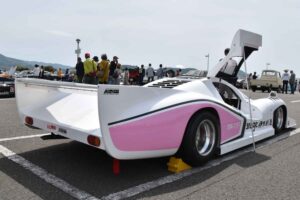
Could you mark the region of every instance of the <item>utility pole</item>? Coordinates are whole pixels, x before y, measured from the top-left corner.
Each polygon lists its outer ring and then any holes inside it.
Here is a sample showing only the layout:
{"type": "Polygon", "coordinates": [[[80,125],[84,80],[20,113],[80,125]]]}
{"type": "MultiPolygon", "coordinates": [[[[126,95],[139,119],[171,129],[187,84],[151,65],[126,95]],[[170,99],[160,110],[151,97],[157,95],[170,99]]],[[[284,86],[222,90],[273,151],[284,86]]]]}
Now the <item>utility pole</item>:
{"type": "Polygon", "coordinates": [[[75,54],[77,54],[77,58],[80,57],[81,49],[80,50],[79,44],[81,40],[80,39],[76,39],[77,45],[77,49],[75,50],[75,54]]]}

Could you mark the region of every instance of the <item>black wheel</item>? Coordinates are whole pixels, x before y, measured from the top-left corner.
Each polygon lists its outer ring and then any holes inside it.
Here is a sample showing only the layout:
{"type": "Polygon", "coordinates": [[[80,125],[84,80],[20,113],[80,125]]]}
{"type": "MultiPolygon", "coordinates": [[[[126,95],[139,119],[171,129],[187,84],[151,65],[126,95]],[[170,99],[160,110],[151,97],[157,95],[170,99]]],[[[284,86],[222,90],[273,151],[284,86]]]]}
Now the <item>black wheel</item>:
{"type": "Polygon", "coordinates": [[[277,89],[277,92],[280,93],[282,92],[282,87],[279,85],[277,89]]]}
{"type": "Polygon", "coordinates": [[[183,141],[182,148],[182,159],[192,166],[196,166],[200,165],[204,163],[214,156],[217,152],[217,148],[219,145],[220,131],[220,127],[218,118],[212,113],[207,111],[203,111],[195,116],[189,124],[186,131],[183,141]]]}
{"type": "Polygon", "coordinates": [[[284,109],[282,105],[281,107],[279,107],[274,111],[273,118],[273,126],[275,130],[275,132],[276,134],[280,132],[284,127],[286,114],[284,109]]]}
{"type": "Polygon", "coordinates": [[[265,89],[262,89],[262,93],[264,93],[265,89]]]}
{"type": "Polygon", "coordinates": [[[251,88],[254,93],[256,90],[256,86],[252,86],[251,88]]]}
{"type": "Polygon", "coordinates": [[[268,92],[270,93],[272,90],[272,85],[270,85],[267,89],[268,92]]]}

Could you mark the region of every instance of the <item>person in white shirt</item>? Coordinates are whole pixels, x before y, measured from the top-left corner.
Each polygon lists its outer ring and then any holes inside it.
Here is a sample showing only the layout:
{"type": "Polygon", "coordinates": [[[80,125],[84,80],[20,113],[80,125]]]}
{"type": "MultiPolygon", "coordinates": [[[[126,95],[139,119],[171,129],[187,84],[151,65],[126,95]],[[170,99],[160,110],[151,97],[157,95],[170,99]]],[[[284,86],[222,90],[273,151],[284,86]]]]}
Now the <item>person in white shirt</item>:
{"type": "MultiPolygon", "coordinates": [[[[230,58],[226,63],[221,69],[221,73],[222,72],[225,74],[232,75],[234,72],[237,66],[237,62],[234,60],[230,58]]],[[[227,93],[228,97],[228,99],[231,99],[233,95],[231,89],[222,84],[220,84],[219,89],[220,94],[227,93]]],[[[225,57],[227,56],[230,50],[231,49],[227,48],[224,51],[225,57]]],[[[232,80],[227,80],[226,77],[220,77],[223,79],[232,84],[235,84],[235,82],[230,81],[232,80]]]]}
{"type": "Polygon", "coordinates": [[[129,85],[129,72],[128,68],[125,68],[124,77],[123,85],[124,84],[125,85],[129,85]]]}
{"type": "Polygon", "coordinates": [[[33,73],[35,77],[39,77],[40,71],[40,69],[39,65],[35,65],[35,68],[33,69],[33,73]]]}
{"type": "Polygon", "coordinates": [[[285,92],[287,94],[288,85],[290,77],[287,69],[285,70],[284,71],[284,72],[282,76],[283,84],[283,92],[282,90],[283,94],[285,92]]]}
{"type": "Polygon", "coordinates": [[[154,81],[154,69],[152,67],[151,63],[149,63],[149,66],[146,71],[146,74],[148,78],[148,83],[152,81],[154,81]]]}
{"type": "MultiPolygon", "coordinates": [[[[237,63],[236,61],[231,58],[230,58],[226,64],[222,67],[221,71],[226,74],[232,75],[233,74],[235,69],[236,69],[237,63]]],[[[227,56],[230,50],[231,49],[227,48],[224,51],[225,57],[227,56]]]]}

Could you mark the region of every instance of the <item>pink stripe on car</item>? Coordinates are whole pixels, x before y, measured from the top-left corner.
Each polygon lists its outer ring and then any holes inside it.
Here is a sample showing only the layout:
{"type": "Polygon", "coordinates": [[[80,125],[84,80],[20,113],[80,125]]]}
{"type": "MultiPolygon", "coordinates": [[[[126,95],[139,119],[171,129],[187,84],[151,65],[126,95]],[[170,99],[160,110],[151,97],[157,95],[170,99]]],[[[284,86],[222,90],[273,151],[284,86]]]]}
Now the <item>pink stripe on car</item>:
{"type": "Polygon", "coordinates": [[[161,150],[179,148],[180,145],[185,132],[186,127],[191,116],[200,109],[205,108],[213,108],[219,113],[221,128],[221,144],[227,141],[237,137],[242,133],[243,118],[229,110],[213,103],[205,103],[189,104],[168,109],[146,116],[141,117],[140,119],[136,119],[111,126],[109,129],[112,140],[117,149],[124,151],[142,151],[161,150]]]}

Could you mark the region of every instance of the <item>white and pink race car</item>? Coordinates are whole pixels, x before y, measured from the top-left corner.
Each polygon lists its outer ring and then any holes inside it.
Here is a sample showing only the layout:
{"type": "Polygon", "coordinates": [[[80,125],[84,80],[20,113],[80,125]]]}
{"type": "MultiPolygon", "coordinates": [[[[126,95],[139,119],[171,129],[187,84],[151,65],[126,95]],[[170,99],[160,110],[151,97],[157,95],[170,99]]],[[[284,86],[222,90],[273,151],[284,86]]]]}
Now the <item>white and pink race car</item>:
{"type": "Polygon", "coordinates": [[[103,85],[90,85],[74,83],[58,82],[36,79],[16,79],[16,98],[21,121],[31,127],[39,128],[95,147],[103,150],[116,159],[136,159],[167,156],[179,153],[185,161],[192,165],[199,165],[206,161],[216,154],[224,154],[244,146],[271,136],[286,128],[295,126],[294,120],[288,118],[288,111],[284,101],[278,98],[275,92],[271,92],[269,97],[255,100],[251,100],[239,90],[231,84],[236,79],[239,69],[252,52],[258,50],[262,43],[261,35],[243,30],[239,30],[234,37],[229,53],[209,72],[207,77],[202,79],[180,78],[166,78],[154,81],[143,86],[103,85]],[[227,65],[235,59],[236,65],[227,65]]]}

